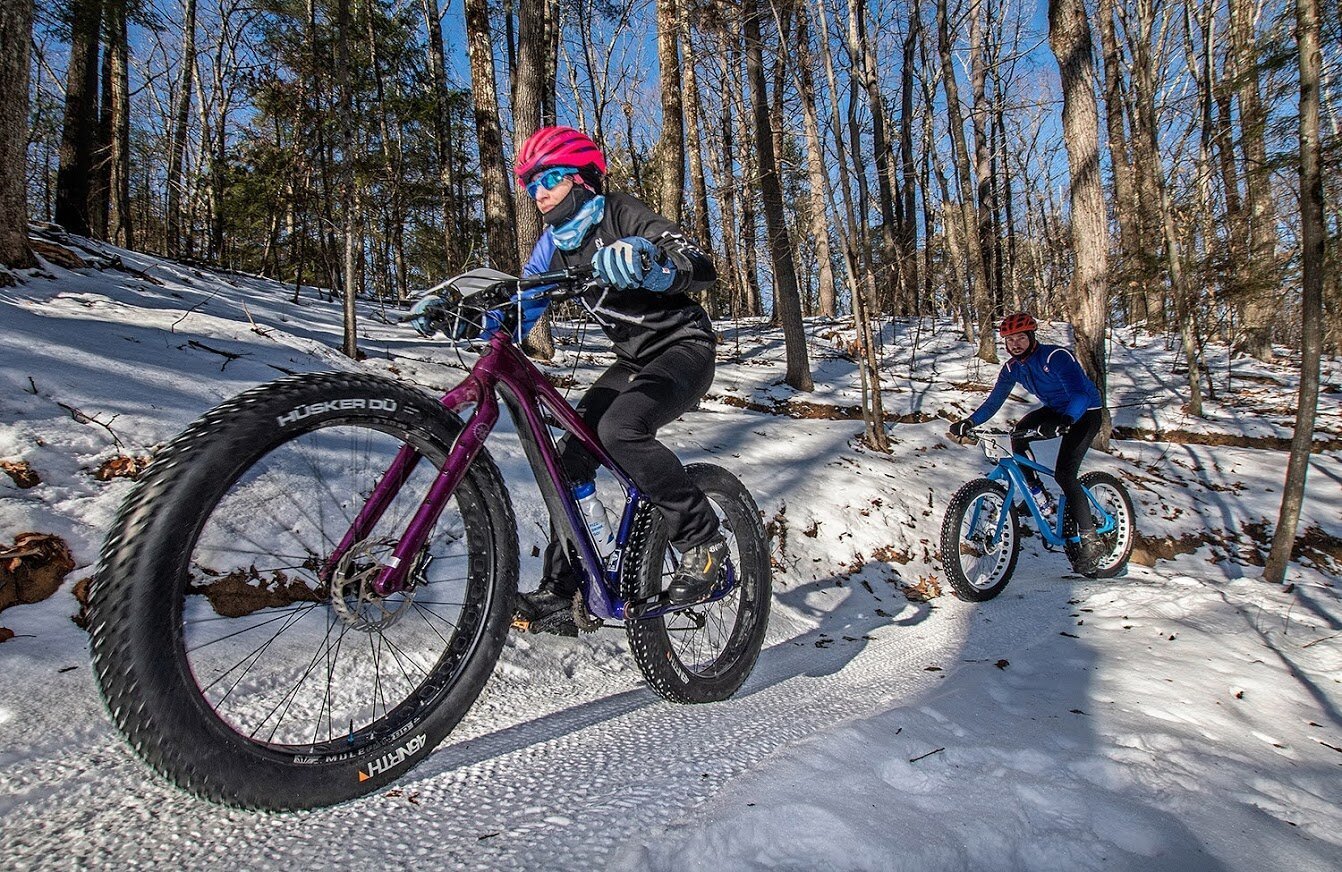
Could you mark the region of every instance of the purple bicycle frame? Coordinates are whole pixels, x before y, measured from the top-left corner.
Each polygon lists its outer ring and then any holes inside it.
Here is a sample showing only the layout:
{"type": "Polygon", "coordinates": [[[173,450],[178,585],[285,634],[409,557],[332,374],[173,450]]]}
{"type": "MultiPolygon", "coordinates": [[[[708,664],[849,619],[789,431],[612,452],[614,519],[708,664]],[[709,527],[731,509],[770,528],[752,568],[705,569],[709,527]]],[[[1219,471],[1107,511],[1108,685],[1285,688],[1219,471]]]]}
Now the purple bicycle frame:
{"type": "MultiPolygon", "coordinates": [[[[473,404],[475,410],[465,422],[443,466],[372,587],[382,597],[405,589],[409,571],[443,510],[500,417],[497,388],[501,386],[516,400],[510,404],[518,428],[543,494],[548,490],[540,475],[542,466],[551,489],[548,502],[552,518],[561,510],[582,564],[583,593],[590,611],[598,618],[624,620],[626,603],[609,590],[602,561],[574,499],[553,498],[568,491],[569,486],[541,407],[615,475],[626,491],[626,504],[617,537],[620,547],[626,542],[642,499],[636,487],[569,404],[517,348],[506,333],[497,332],[466,378],[439,400],[442,406],[454,414],[473,404]],[[528,446],[528,433],[534,447],[528,446]]],[[[341,559],[356,543],[367,537],[423,456],[412,446],[404,445],[398,453],[324,567],[323,578],[327,580],[341,559]]]]}

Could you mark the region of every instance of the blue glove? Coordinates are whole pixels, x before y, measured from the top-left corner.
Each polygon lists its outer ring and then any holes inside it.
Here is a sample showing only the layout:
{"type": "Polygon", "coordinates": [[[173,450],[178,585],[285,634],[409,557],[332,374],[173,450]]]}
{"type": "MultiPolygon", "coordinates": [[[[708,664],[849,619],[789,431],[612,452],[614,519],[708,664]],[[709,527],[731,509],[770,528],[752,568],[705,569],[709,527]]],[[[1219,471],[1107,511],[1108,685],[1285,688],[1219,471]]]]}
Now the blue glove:
{"type": "Polygon", "coordinates": [[[597,276],[603,283],[618,289],[627,290],[639,287],[655,292],[664,292],[670,288],[676,276],[676,268],[664,259],[659,251],[651,241],[643,237],[631,236],[619,240],[598,250],[593,257],[592,264],[597,276]],[[646,261],[648,268],[643,267],[646,261]]]}
{"type": "Polygon", "coordinates": [[[414,304],[410,310],[407,320],[411,325],[421,336],[430,337],[440,328],[442,322],[447,316],[446,308],[441,297],[434,295],[429,295],[422,298],[414,304]]]}
{"type": "MultiPolygon", "coordinates": [[[[513,333],[514,340],[520,342],[541,318],[549,304],[548,291],[553,285],[525,289],[509,297],[510,311],[520,310],[520,321],[513,333]]],[[[487,340],[504,327],[507,322],[507,312],[502,309],[492,309],[483,314],[483,329],[480,335],[481,340],[487,340]]]]}

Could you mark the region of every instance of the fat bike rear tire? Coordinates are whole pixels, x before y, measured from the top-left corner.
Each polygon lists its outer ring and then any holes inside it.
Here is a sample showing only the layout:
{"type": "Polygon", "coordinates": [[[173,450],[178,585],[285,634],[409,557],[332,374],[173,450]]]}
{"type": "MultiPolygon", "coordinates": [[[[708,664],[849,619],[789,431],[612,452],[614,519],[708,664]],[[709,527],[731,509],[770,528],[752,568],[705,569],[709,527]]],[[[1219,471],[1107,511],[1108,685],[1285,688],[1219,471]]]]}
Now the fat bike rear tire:
{"type": "MultiPolygon", "coordinates": [[[[766,633],[771,601],[771,565],[759,510],[749,492],[735,476],[718,466],[692,463],[685,468],[719,514],[722,530],[728,541],[730,564],[736,575],[736,587],[722,599],[697,605],[656,618],[628,621],[626,627],[632,653],[651,688],[662,697],[676,703],[691,704],[723,701],[736,693],[753,669],[766,633]]],[[[665,521],[659,509],[647,504],[641,514],[624,571],[623,590],[626,600],[633,601],[663,594],[677,566],[676,552],[669,545],[665,521]]]]}
{"type": "MultiPolygon", "coordinates": [[[[1105,551],[1093,570],[1086,575],[1096,578],[1111,578],[1121,575],[1125,570],[1136,541],[1135,513],[1130,497],[1123,484],[1113,475],[1099,471],[1091,471],[1080,476],[1078,480],[1116,521],[1114,529],[1098,536],[1105,551]]],[[[1065,551],[1075,567],[1080,543],[1071,541],[1078,531],[1069,511],[1064,523],[1065,551]]],[[[1100,519],[1095,514],[1096,526],[1100,526],[1100,519]]]]}

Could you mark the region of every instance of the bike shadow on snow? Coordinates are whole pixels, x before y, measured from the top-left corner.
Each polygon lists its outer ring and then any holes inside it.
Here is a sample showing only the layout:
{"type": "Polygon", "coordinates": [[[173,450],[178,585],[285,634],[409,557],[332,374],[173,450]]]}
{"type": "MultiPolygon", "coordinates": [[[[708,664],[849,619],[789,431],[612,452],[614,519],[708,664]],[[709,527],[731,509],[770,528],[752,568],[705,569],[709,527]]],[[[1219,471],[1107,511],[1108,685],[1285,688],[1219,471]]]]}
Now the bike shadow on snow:
{"type": "MultiPolygon", "coordinates": [[[[864,650],[873,632],[892,625],[913,626],[925,620],[932,610],[927,603],[903,603],[895,590],[883,596],[867,589],[860,581],[870,567],[885,566],[870,561],[862,571],[852,576],[829,576],[774,593],[774,610],[781,604],[820,620],[819,626],[766,645],[749,679],[732,699],[741,699],[799,676],[815,678],[835,674],[864,650]],[[848,595],[854,602],[837,607],[813,601],[813,596],[848,595]]],[[[553,742],[603,723],[617,720],[641,709],[660,705],[663,700],[642,682],[637,687],[530,719],[472,738],[455,740],[450,736],[407,780],[416,781],[430,779],[452,770],[465,768],[530,747],[553,742]]],[[[500,693],[521,693],[519,687],[506,687],[500,693]]],[[[622,632],[617,626],[602,632],[622,632]]]]}
{"type": "MultiPolygon", "coordinates": [[[[1218,870],[1227,868],[1206,846],[1205,836],[1170,810],[1158,786],[1143,782],[1142,772],[1160,768],[1161,742],[1178,742],[1189,756],[1205,753],[1197,720],[1175,712],[1164,713],[1172,726],[1143,727],[1122,716],[1107,720],[1106,704],[1114,704],[1100,677],[1122,671],[1122,663],[1105,662],[1114,649],[1090,641],[1111,630],[1093,619],[1084,604],[1097,582],[1063,576],[1064,563],[1044,551],[1027,547],[1009,585],[996,599],[976,604],[947,603],[947,618],[959,624],[962,641],[947,657],[933,687],[882,715],[903,730],[901,750],[940,749],[937,758],[916,764],[928,780],[909,792],[905,819],[951,813],[954,838],[945,846],[964,868],[985,868],[972,846],[997,843],[1005,849],[988,868],[1063,868],[1074,864],[1076,849],[1087,850],[1105,858],[1107,867],[1218,870]],[[957,797],[953,808],[942,807],[946,796],[957,797]],[[1168,733],[1166,738],[1151,738],[1151,730],[1168,733]],[[1150,758],[1133,765],[1145,752],[1150,758]]],[[[1205,762],[1191,764],[1196,772],[1205,762]]]]}
{"type": "Polygon", "coordinates": [[[756,669],[737,696],[744,697],[796,677],[818,678],[839,673],[877,639],[876,633],[893,626],[912,627],[925,621],[935,608],[930,604],[908,601],[889,581],[887,564],[868,560],[857,572],[826,576],[785,589],[775,586],[772,621],[785,617],[815,622],[815,626],[767,645],[762,651],[756,669]]]}

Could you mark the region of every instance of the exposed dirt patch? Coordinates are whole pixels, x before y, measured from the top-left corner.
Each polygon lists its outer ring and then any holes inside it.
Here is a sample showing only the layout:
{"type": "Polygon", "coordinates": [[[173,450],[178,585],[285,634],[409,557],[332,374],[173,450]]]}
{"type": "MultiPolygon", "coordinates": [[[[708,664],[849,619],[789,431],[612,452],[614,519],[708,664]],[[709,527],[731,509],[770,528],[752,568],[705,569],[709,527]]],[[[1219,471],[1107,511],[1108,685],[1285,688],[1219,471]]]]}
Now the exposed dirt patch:
{"type": "Polygon", "coordinates": [[[26,489],[31,488],[41,483],[41,478],[27,461],[0,461],[0,470],[7,474],[20,489],[26,489]]]}
{"type": "Polygon", "coordinates": [[[1150,567],[1154,566],[1158,560],[1170,560],[1180,555],[1192,553],[1205,544],[1221,537],[1210,534],[1187,534],[1178,538],[1167,536],[1148,536],[1137,533],[1130,561],[1139,565],[1150,567]]]}
{"type": "Polygon", "coordinates": [[[136,480],[153,459],[149,456],[134,457],[125,455],[118,455],[107,460],[94,473],[95,480],[104,481],[109,481],[114,478],[123,477],[136,480]]]}
{"type": "Polygon", "coordinates": [[[237,570],[207,581],[192,583],[191,592],[205,595],[218,615],[231,618],[241,617],[268,608],[278,608],[298,602],[325,602],[325,594],[313,588],[303,579],[291,579],[283,571],[275,570],[268,578],[262,576],[253,566],[245,570],[237,570]]]}
{"type": "MultiPolygon", "coordinates": [[[[1291,439],[1282,437],[1248,436],[1236,434],[1216,433],[1195,433],[1184,430],[1153,431],[1139,428],[1116,427],[1112,430],[1114,438],[1124,440],[1151,441],[1264,449],[1282,451],[1290,451],[1291,439]]],[[[1342,438],[1316,432],[1313,442],[1312,453],[1342,450],[1342,438]]]]}
{"type": "MultiPolygon", "coordinates": [[[[760,403],[731,395],[709,394],[704,398],[719,401],[730,406],[766,414],[803,419],[834,420],[862,420],[862,411],[860,406],[821,404],[794,399],[783,400],[773,404],[760,403]]],[[[885,420],[891,423],[924,423],[935,419],[939,416],[920,412],[898,415],[886,413],[885,420]]]]}
{"type": "Polygon", "coordinates": [[[26,531],[16,536],[13,544],[0,549],[0,611],[14,605],[38,603],[54,594],[75,565],[70,549],[60,536],[26,531]]]}
{"type": "MultiPolygon", "coordinates": [[[[1342,538],[1329,534],[1317,525],[1313,525],[1298,531],[1291,551],[1291,559],[1297,561],[1307,560],[1324,571],[1336,571],[1342,568],[1342,538]]],[[[1257,547],[1249,550],[1252,555],[1251,564],[1265,567],[1266,557],[1271,549],[1274,526],[1265,520],[1244,524],[1243,530],[1257,547]]]]}

